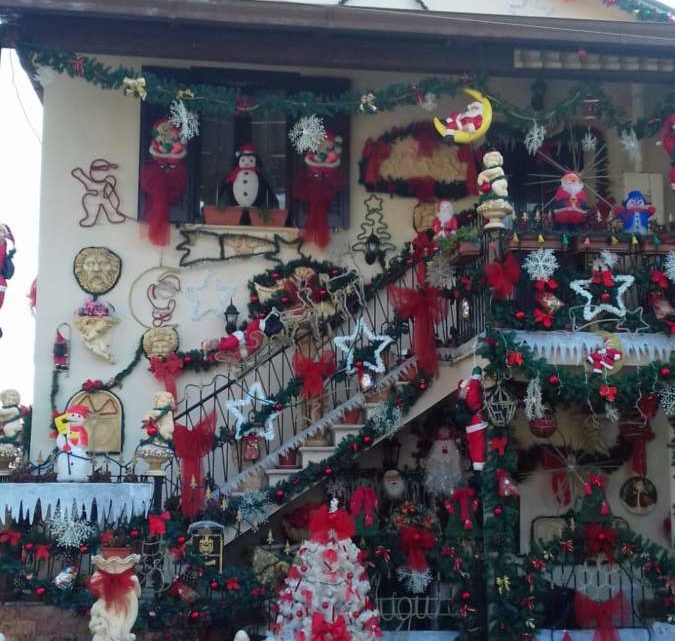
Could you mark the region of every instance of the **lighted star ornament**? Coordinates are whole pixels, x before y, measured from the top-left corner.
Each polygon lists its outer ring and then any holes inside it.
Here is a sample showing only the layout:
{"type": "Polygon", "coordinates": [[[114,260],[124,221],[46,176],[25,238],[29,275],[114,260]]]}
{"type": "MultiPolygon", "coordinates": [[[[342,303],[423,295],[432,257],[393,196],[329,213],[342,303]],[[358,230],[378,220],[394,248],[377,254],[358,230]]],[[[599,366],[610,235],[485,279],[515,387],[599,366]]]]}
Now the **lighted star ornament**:
{"type": "Polygon", "coordinates": [[[208,271],[201,285],[194,287],[186,287],[184,291],[185,298],[192,303],[192,321],[199,321],[209,315],[214,315],[218,316],[223,314],[234,294],[235,288],[224,283],[217,278],[213,272],[208,271]]]}
{"type": "Polygon", "coordinates": [[[374,362],[367,361],[363,361],[363,366],[372,371],[378,373],[383,373],[386,369],[382,357],[382,352],[394,341],[389,335],[378,335],[373,332],[364,321],[361,316],[356,323],[351,334],[346,336],[336,336],[333,340],[335,345],[346,357],[345,371],[350,374],[355,373],[354,360],[354,354],[357,341],[361,335],[365,335],[369,341],[379,343],[373,354],[374,362]]]}
{"type": "MultiPolygon", "coordinates": [[[[241,440],[244,435],[241,430],[247,421],[247,416],[241,411],[249,407],[256,411],[263,406],[269,406],[274,404],[273,400],[267,397],[260,382],[256,381],[245,390],[241,399],[232,399],[225,402],[226,409],[235,421],[235,440],[241,440]]],[[[279,415],[279,412],[272,412],[266,419],[263,432],[257,434],[269,441],[273,440],[275,436],[273,423],[279,415]]]]}

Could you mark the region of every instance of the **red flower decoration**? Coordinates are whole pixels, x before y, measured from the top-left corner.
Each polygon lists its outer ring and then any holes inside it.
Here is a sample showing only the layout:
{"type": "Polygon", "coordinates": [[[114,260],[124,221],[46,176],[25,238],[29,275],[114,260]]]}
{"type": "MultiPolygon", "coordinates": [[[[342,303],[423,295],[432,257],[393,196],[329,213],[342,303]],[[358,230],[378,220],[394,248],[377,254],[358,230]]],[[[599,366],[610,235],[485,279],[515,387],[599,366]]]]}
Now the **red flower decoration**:
{"type": "Polygon", "coordinates": [[[609,402],[616,402],[617,389],[615,386],[605,385],[604,384],[600,386],[599,391],[600,396],[607,400],[609,402]]]}
{"type": "Polygon", "coordinates": [[[520,352],[514,351],[507,351],[506,357],[507,365],[510,367],[518,367],[523,366],[524,362],[523,356],[520,352]]]}

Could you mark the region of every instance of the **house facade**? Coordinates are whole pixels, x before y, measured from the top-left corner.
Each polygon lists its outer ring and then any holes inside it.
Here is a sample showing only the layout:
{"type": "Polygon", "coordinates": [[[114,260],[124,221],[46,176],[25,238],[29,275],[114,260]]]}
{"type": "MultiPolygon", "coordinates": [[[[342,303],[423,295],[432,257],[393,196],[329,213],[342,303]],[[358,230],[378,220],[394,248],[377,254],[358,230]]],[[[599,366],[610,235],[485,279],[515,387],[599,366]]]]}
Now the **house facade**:
{"type": "MultiPolygon", "coordinates": [[[[624,639],[667,632],[675,609],[670,518],[675,493],[671,450],[673,305],[675,300],[673,23],[660,3],[475,2],[470,13],[450,12],[439,2],[186,2],[171,3],[0,2],[2,44],[16,48],[44,103],[34,406],[21,443],[7,427],[16,418],[11,399],[3,402],[7,520],[0,536],[3,566],[21,578],[2,585],[4,599],[86,611],[93,601],[83,584],[87,574],[113,572],[92,557],[98,548],[124,547],[138,555],[141,635],[228,636],[240,628],[283,636],[283,610],[275,606],[283,579],[301,552],[312,508],[333,498],[352,513],[384,634],[449,635],[472,639],[581,638],[605,603],[624,639]],[[58,535],[81,526],[79,539],[58,535]]],[[[92,634],[110,635],[111,618],[92,607],[92,634]]],[[[7,618],[10,640],[22,634],[7,618]]]]}

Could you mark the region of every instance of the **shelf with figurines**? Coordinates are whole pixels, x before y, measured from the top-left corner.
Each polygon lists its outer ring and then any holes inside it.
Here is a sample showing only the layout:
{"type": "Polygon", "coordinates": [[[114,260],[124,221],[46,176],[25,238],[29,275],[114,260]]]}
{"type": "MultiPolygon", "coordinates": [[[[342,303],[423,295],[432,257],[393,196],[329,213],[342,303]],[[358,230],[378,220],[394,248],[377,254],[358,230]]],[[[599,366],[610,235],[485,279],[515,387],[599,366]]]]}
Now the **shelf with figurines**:
{"type": "Polygon", "coordinates": [[[459,266],[475,261],[479,257],[481,250],[480,238],[478,230],[469,224],[460,223],[463,212],[459,215],[454,214],[452,203],[446,200],[441,200],[438,205],[438,210],[431,226],[434,240],[440,249],[441,254],[445,257],[450,265],[459,266]]]}

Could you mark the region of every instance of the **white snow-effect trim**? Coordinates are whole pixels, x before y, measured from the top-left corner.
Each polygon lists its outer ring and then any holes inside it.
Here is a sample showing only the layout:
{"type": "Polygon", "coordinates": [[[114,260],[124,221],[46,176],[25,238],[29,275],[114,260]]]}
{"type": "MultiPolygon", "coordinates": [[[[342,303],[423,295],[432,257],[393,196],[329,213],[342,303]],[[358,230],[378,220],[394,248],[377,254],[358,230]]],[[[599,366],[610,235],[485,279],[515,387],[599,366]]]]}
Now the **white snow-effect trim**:
{"type": "Polygon", "coordinates": [[[592,279],[583,279],[570,282],[570,288],[582,297],[587,300],[583,307],[583,318],[588,321],[592,320],[602,312],[606,311],[620,318],[626,317],[626,310],[622,295],[633,285],[635,278],[631,275],[626,274],[614,276],[614,280],[619,284],[616,295],[616,299],[617,305],[606,303],[593,304],[593,294],[586,289],[592,284],[592,279]]]}
{"type": "Polygon", "coordinates": [[[106,521],[117,522],[124,516],[129,517],[136,515],[146,516],[150,508],[154,487],[152,483],[83,483],[64,482],[60,483],[4,483],[0,495],[0,513],[4,514],[8,508],[15,519],[20,513],[32,523],[38,501],[40,501],[42,517],[46,518],[48,514],[55,515],[58,507],[63,518],[69,518],[71,511],[76,509],[78,518],[83,509],[90,520],[94,502],[97,507],[97,520],[100,526],[106,521]]]}

